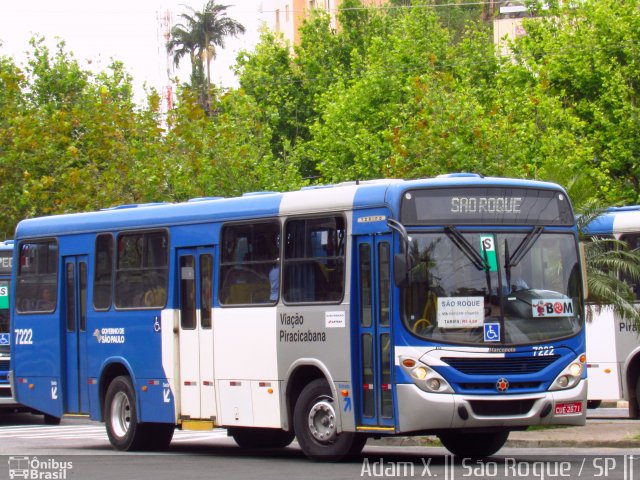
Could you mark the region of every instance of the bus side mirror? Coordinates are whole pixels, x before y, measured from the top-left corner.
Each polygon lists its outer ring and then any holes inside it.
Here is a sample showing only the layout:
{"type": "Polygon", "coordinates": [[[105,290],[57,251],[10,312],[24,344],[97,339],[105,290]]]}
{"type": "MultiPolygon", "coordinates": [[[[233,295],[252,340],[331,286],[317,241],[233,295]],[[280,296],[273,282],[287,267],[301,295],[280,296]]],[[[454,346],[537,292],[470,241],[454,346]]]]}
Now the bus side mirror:
{"type": "Polygon", "coordinates": [[[410,267],[410,260],[407,254],[404,253],[394,254],[394,279],[396,287],[406,287],[408,283],[408,278],[410,267]]]}

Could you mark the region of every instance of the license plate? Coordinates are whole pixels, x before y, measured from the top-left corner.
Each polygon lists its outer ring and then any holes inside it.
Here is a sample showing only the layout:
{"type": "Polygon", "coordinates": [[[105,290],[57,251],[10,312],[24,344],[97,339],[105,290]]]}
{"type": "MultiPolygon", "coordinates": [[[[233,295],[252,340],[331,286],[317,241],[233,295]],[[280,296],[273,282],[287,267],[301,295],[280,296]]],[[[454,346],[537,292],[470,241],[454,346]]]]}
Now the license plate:
{"type": "Polygon", "coordinates": [[[582,413],[582,402],[572,402],[570,403],[564,403],[556,404],[555,409],[555,416],[562,415],[567,415],[578,414],[582,413]]]}

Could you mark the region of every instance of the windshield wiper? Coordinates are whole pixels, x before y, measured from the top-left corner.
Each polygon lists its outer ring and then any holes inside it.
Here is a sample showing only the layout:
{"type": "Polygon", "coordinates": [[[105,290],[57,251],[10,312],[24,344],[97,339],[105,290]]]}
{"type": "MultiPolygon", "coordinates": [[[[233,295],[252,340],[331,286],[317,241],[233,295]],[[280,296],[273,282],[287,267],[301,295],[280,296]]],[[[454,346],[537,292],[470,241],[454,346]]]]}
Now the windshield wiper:
{"type": "Polygon", "coordinates": [[[516,266],[525,256],[528,253],[542,233],[544,227],[540,226],[535,226],[533,230],[529,232],[518,246],[511,256],[505,255],[506,259],[506,263],[505,268],[509,269],[516,266]]]}
{"type": "Polygon", "coordinates": [[[474,248],[462,235],[455,226],[445,226],[445,233],[450,236],[452,241],[467,257],[478,270],[483,270],[488,272],[490,268],[488,261],[479,254],[474,248]]]}

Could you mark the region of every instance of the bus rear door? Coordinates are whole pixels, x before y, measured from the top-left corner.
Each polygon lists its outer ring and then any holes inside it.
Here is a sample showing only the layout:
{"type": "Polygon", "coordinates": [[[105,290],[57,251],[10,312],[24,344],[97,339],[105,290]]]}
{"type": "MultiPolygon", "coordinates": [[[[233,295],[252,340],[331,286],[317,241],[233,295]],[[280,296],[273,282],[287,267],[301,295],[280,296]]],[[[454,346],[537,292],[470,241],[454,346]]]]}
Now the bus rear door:
{"type": "MultiPolygon", "coordinates": [[[[87,303],[87,256],[68,256],[64,258],[65,278],[63,293],[63,305],[62,314],[66,322],[64,365],[63,369],[64,375],[64,412],[69,413],[88,413],[89,409],[87,380],[87,332],[86,325],[87,303]]],[[[58,386],[52,386],[51,394],[53,400],[57,395],[58,386]]]]}
{"type": "Polygon", "coordinates": [[[182,419],[215,419],[216,415],[213,362],[212,304],[214,253],[213,248],[202,247],[190,249],[180,249],[178,255],[179,268],[178,272],[180,289],[179,294],[179,309],[180,313],[179,336],[180,388],[181,404],[180,414],[182,419]]]}
{"type": "Polygon", "coordinates": [[[392,378],[393,354],[391,328],[391,271],[390,267],[391,253],[391,235],[377,235],[369,237],[360,237],[357,242],[358,262],[357,283],[359,290],[359,336],[359,356],[360,364],[358,369],[360,378],[359,387],[360,392],[359,419],[360,430],[394,430],[393,382],[392,378]]]}

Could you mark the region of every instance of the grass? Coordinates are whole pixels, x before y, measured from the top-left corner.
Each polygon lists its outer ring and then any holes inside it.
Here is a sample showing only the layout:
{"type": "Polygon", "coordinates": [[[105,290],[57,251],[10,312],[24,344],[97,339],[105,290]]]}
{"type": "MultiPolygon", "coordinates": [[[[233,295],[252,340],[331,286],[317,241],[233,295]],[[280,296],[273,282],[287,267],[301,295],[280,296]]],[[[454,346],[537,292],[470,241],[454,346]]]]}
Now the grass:
{"type": "Polygon", "coordinates": [[[566,425],[536,425],[532,426],[528,426],[527,431],[536,431],[547,430],[560,429],[569,428],[572,426],[566,425]]]}

